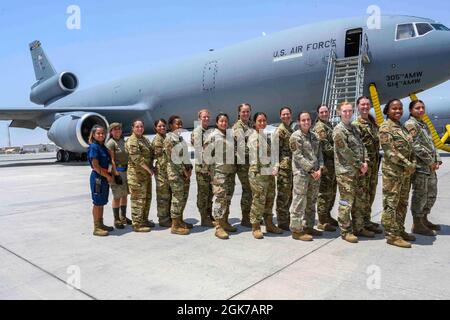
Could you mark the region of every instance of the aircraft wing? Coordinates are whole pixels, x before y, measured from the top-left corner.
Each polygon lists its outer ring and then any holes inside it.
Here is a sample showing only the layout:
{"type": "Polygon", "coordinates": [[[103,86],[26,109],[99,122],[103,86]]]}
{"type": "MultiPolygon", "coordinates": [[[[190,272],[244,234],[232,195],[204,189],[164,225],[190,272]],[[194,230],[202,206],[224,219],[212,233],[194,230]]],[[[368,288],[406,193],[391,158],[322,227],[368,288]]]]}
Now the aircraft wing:
{"type": "Polygon", "coordinates": [[[93,112],[98,113],[108,118],[112,117],[114,118],[119,117],[124,114],[128,115],[133,114],[137,117],[148,110],[147,106],[142,104],[136,104],[138,105],[120,106],[110,106],[88,107],[68,107],[63,108],[41,107],[12,107],[0,108],[0,120],[12,120],[10,127],[33,129],[37,127],[37,120],[42,117],[59,113],[84,112],[93,112]]]}

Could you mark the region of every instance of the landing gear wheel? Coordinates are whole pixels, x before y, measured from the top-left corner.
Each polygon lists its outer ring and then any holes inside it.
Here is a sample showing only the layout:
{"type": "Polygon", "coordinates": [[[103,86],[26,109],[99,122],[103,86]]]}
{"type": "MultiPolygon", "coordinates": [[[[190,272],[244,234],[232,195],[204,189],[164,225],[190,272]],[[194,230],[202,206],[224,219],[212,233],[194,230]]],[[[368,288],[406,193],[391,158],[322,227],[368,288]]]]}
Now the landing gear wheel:
{"type": "Polygon", "coordinates": [[[70,152],[66,151],[64,153],[63,160],[64,158],[63,162],[70,162],[72,157],[71,156],[70,152]]]}
{"type": "Polygon", "coordinates": [[[61,150],[58,150],[56,157],[58,162],[65,162],[65,156],[66,152],[64,150],[60,149],[61,150]]]}

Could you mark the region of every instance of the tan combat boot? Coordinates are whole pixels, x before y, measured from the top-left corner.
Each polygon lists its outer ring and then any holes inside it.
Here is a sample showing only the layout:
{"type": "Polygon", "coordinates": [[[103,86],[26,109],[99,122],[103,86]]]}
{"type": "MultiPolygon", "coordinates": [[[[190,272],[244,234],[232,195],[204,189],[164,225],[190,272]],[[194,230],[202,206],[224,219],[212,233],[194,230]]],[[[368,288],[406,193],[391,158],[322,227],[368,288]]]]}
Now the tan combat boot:
{"type": "Polygon", "coordinates": [[[187,229],[191,229],[193,228],[193,224],[185,222],[181,217],[180,223],[183,227],[187,229]]]}
{"type": "Polygon", "coordinates": [[[322,236],[323,234],[322,232],[313,228],[305,228],[304,231],[307,234],[313,236],[322,236]]]}
{"type": "Polygon", "coordinates": [[[114,227],[117,229],[124,229],[124,223],[123,225],[121,218],[120,220],[120,216],[119,213],[114,213],[114,227]]]}
{"type": "Polygon", "coordinates": [[[107,236],[109,235],[108,231],[102,229],[99,221],[94,221],[94,228],[93,235],[96,236],[107,236]]]}
{"type": "Polygon", "coordinates": [[[435,236],[436,234],[436,232],[428,228],[424,223],[424,218],[420,217],[413,217],[413,224],[411,229],[412,233],[419,234],[427,236],[435,236]]]}
{"type": "Polygon", "coordinates": [[[252,225],[252,234],[255,239],[262,239],[264,238],[263,234],[261,230],[260,223],[255,223],[253,224],[252,225]]]}
{"type": "Polygon", "coordinates": [[[172,219],[171,233],[173,234],[184,235],[188,235],[190,232],[190,230],[183,225],[182,220],[181,218],[175,218],[177,219],[172,219]]]}
{"type": "Polygon", "coordinates": [[[318,223],[317,226],[318,229],[324,231],[328,232],[332,232],[336,231],[336,227],[335,227],[329,223],[328,222],[326,223],[318,223]]]}
{"type": "Polygon", "coordinates": [[[440,225],[434,224],[428,220],[428,215],[426,215],[428,214],[424,215],[423,221],[426,227],[427,227],[432,230],[436,231],[440,231],[441,229],[440,225]]]}
{"type": "Polygon", "coordinates": [[[400,235],[402,239],[409,242],[410,241],[416,241],[416,237],[412,234],[408,234],[407,232],[403,231],[400,235]]]}
{"type": "Polygon", "coordinates": [[[212,221],[210,215],[207,213],[202,213],[201,216],[201,226],[207,227],[211,228],[215,226],[212,221]]]}
{"type": "Polygon", "coordinates": [[[284,231],[280,228],[274,225],[272,218],[273,217],[269,217],[265,219],[264,220],[266,228],[266,231],[271,233],[278,234],[282,234],[283,232],[284,231]]]}
{"type": "Polygon", "coordinates": [[[343,240],[344,240],[351,243],[358,243],[358,238],[354,235],[351,233],[347,233],[341,236],[343,240]]]}
{"type": "Polygon", "coordinates": [[[99,220],[99,227],[103,230],[110,232],[111,232],[115,229],[112,227],[110,227],[103,224],[103,218],[102,218],[100,219],[99,220]]]}
{"type": "Polygon", "coordinates": [[[151,230],[151,228],[147,226],[145,226],[141,221],[138,221],[134,222],[132,227],[134,232],[143,232],[141,233],[150,232],[151,230]]]}
{"type": "Polygon", "coordinates": [[[250,221],[250,214],[248,213],[242,213],[241,226],[243,226],[248,228],[252,228],[252,225],[250,221]]]}
{"type": "Polygon", "coordinates": [[[388,236],[387,238],[386,236],[387,242],[388,244],[399,247],[404,248],[411,248],[411,244],[400,237],[398,236],[388,236]]]}
{"type": "Polygon", "coordinates": [[[220,239],[229,239],[229,235],[228,234],[225,230],[223,226],[224,226],[224,220],[223,218],[218,220],[215,229],[216,227],[215,236],[218,237],[220,239]]]}
{"type": "Polygon", "coordinates": [[[366,229],[367,228],[364,228],[357,232],[354,232],[354,235],[368,238],[373,238],[375,237],[375,233],[366,229]]]}
{"type": "Polygon", "coordinates": [[[223,229],[227,232],[237,232],[237,228],[232,226],[228,221],[229,213],[228,213],[224,215],[223,220],[223,226],[222,224],[223,229]]]}
{"type": "Polygon", "coordinates": [[[292,232],[292,237],[294,240],[309,241],[313,241],[313,237],[311,235],[307,234],[304,232],[292,232]]]}

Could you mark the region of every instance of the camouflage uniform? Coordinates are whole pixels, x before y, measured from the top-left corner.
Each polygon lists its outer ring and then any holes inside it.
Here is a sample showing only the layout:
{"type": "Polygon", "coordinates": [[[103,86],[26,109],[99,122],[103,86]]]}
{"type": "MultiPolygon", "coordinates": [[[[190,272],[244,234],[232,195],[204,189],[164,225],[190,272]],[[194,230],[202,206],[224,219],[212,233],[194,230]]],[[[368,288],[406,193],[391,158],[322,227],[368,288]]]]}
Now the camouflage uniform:
{"type": "Polygon", "coordinates": [[[254,130],[253,131],[248,140],[249,156],[249,171],[248,175],[253,197],[250,212],[250,221],[252,225],[258,223],[264,218],[265,220],[272,219],[273,214],[272,212],[275,196],[275,178],[272,174],[272,170],[273,166],[271,162],[271,138],[254,130]]]}
{"type": "Polygon", "coordinates": [[[318,119],[313,130],[320,141],[322,151],[325,170],[322,172],[317,203],[317,211],[320,223],[327,223],[329,218],[331,215],[331,211],[334,205],[336,196],[337,185],[334,162],[334,152],[333,129],[330,123],[318,119]]]}
{"type": "Polygon", "coordinates": [[[281,123],[274,133],[274,140],[273,144],[277,143],[279,152],[279,161],[276,165],[278,172],[276,180],[277,192],[276,205],[277,219],[278,225],[285,224],[289,225],[290,221],[290,216],[289,209],[291,205],[292,199],[293,178],[292,171],[292,153],[289,146],[289,140],[293,132],[290,126],[287,126],[283,123],[281,123]]]}
{"type": "Polygon", "coordinates": [[[190,181],[190,177],[187,176],[187,171],[192,170],[192,165],[190,162],[187,144],[179,133],[171,132],[166,135],[164,142],[164,149],[168,160],[167,165],[167,172],[171,193],[171,199],[170,214],[172,219],[182,218],[189,194],[190,181]]]}
{"type": "Polygon", "coordinates": [[[442,163],[440,156],[432,140],[430,131],[425,123],[411,116],[405,123],[404,126],[413,138],[413,148],[415,153],[417,164],[416,172],[412,175],[412,187],[413,191],[412,195],[411,206],[412,215],[416,217],[423,217],[429,214],[436,200],[437,194],[437,176],[435,171],[431,169],[431,165],[435,163],[442,163]]]}
{"type": "Polygon", "coordinates": [[[412,138],[400,124],[389,119],[380,126],[379,133],[381,147],[383,148],[384,154],[382,162],[383,186],[383,210],[381,222],[385,230],[386,236],[400,236],[405,232],[404,225],[407,209],[410,187],[410,176],[406,169],[410,167],[415,167],[416,163],[415,157],[412,145],[412,138]]]}
{"type": "Polygon", "coordinates": [[[157,208],[157,212],[159,223],[170,223],[170,214],[171,192],[167,172],[167,157],[164,151],[164,140],[166,136],[161,134],[157,133],[152,142],[153,149],[154,153],[154,159],[156,160],[155,167],[156,171],[155,174],[156,190],[157,208]]]}
{"type": "Polygon", "coordinates": [[[354,120],[352,124],[356,127],[367,152],[368,164],[368,169],[365,175],[360,177],[359,181],[358,190],[360,190],[360,194],[356,203],[356,210],[361,210],[363,215],[364,223],[364,227],[372,227],[371,218],[371,209],[375,198],[378,181],[378,175],[380,160],[380,154],[379,152],[380,146],[378,134],[378,126],[373,118],[366,120],[358,116],[358,119],[354,120]]]}
{"type": "Polygon", "coordinates": [[[342,236],[362,231],[364,226],[363,213],[356,208],[355,202],[357,198],[357,191],[359,175],[361,164],[367,160],[365,155],[366,153],[364,145],[360,138],[356,128],[351,124],[347,125],[341,122],[333,129],[334,151],[334,158],[336,177],[340,193],[338,221],[342,236]]]}
{"type": "Polygon", "coordinates": [[[229,209],[235,186],[235,176],[236,170],[234,162],[234,147],[233,140],[229,141],[226,140],[226,135],[218,129],[215,129],[207,138],[205,141],[204,146],[205,153],[207,158],[204,159],[207,164],[203,169],[211,173],[214,198],[213,216],[215,220],[224,219],[229,213],[229,209]],[[229,158],[227,162],[227,157],[229,158]]]}
{"type": "Polygon", "coordinates": [[[235,144],[237,152],[236,155],[236,172],[241,183],[242,189],[242,195],[240,204],[243,218],[247,218],[249,216],[251,207],[252,199],[252,190],[250,186],[249,179],[249,158],[248,139],[253,131],[250,121],[246,124],[240,119],[232,126],[233,134],[235,140],[235,144]]]}
{"type": "Polygon", "coordinates": [[[316,134],[310,131],[306,134],[299,129],[291,135],[289,143],[292,154],[293,186],[294,184],[293,198],[291,210],[291,217],[290,228],[292,232],[303,232],[308,228],[313,228],[315,220],[315,208],[320,184],[320,180],[314,180],[310,174],[317,170],[324,165],[320,142],[316,134]]]}
{"type": "Polygon", "coordinates": [[[125,148],[125,142],[123,137],[117,140],[111,137],[106,144],[106,147],[111,151],[114,156],[114,161],[118,172],[122,180],[122,185],[117,185],[114,181],[110,184],[114,199],[119,199],[127,196],[129,192],[128,187],[127,177],[128,155],[125,148]]]}
{"type": "Polygon", "coordinates": [[[204,143],[212,132],[212,130],[205,129],[201,126],[196,127],[191,134],[191,143],[194,147],[196,151],[196,160],[195,169],[197,185],[197,207],[202,217],[208,216],[212,217],[212,200],[213,196],[212,185],[212,177],[209,173],[204,163],[203,158],[203,145],[204,143]]]}
{"type": "Polygon", "coordinates": [[[151,168],[152,168],[153,156],[153,149],[148,139],[143,136],[139,138],[132,134],[125,143],[129,157],[127,175],[128,183],[131,196],[131,210],[133,226],[140,226],[148,220],[149,213],[150,209],[152,185],[151,182],[151,175],[140,165],[144,164],[151,168]]]}

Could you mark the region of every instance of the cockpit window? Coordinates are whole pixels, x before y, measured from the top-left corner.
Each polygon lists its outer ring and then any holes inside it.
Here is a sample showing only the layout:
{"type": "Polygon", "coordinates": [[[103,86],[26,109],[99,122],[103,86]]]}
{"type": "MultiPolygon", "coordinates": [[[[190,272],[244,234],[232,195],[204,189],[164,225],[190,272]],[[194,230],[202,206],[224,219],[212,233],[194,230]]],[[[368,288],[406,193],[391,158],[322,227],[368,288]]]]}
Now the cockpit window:
{"type": "Polygon", "coordinates": [[[397,31],[396,40],[400,40],[412,38],[416,36],[416,35],[414,27],[412,23],[407,23],[409,24],[401,24],[397,26],[397,31]]]}
{"type": "Polygon", "coordinates": [[[441,31],[450,31],[450,29],[442,24],[432,24],[432,25],[436,30],[441,31]]]}
{"type": "Polygon", "coordinates": [[[416,23],[416,26],[419,36],[425,35],[427,33],[431,31],[433,31],[433,29],[430,24],[426,23],[416,23]]]}

